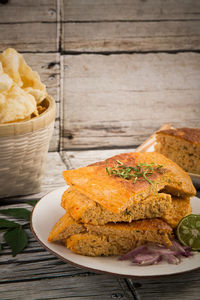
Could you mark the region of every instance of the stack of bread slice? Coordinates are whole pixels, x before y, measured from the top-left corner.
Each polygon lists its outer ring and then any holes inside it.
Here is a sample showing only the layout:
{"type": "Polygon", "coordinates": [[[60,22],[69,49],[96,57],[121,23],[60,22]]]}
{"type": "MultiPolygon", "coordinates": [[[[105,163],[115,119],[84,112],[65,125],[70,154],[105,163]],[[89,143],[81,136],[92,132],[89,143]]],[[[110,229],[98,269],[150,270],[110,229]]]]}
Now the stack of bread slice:
{"type": "Polygon", "coordinates": [[[64,171],[63,175],[66,181],[69,186],[62,196],[61,205],[67,211],[64,215],[55,225],[49,235],[49,242],[60,241],[74,252],[82,255],[95,256],[121,255],[136,247],[149,242],[158,243],[163,245],[170,246],[173,235],[173,228],[175,228],[182,217],[191,213],[190,197],[195,195],[196,192],[189,176],[176,164],[161,154],[155,152],[149,153],[136,153],[132,152],[118,155],[101,162],[81,168],[72,170],[64,171]]]}

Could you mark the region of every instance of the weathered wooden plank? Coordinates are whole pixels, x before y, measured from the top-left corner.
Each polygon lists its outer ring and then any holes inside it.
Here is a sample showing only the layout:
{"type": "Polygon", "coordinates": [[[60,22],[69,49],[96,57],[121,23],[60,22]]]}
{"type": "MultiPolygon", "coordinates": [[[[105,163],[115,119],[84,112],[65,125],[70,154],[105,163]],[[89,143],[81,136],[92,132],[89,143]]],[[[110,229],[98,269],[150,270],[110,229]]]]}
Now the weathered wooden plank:
{"type": "MultiPolygon", "coordinates": [[[[29,280],[37,280],[47,278],[45,277],[52,278],[64,276],[63,277],[85,274],[88,273],[87,271],[79,268],[77,268],[70,264],[63,262],[48,252],[43,248],[39,244],[39,243],[32,238],[29,242],[27,247],[19,254],[13,258],[10,249],[2,242],[3,248],[0,257],[0,270],[1,268],[0,277],[0,283],[11,283],[16,281],[21,282],[29,280]]],[[[33,236],[32,235],[29,230],[25,229],[29,236],[33,236]]],[[[8,206],[11,208],[14,206],[8,206]]]]}
{"type": "Polygon", "coordinates": [[[61,153],[63,160],[65,163],[67,167],[67,169],[73,169],[83,167],[96,162],[101,161],[118,154],[127,152],[134,151],[134,149],[107,149],[105,150],[101,150],[73,151],[64,151],[61,153]]]}
{"type": "Polygon", "coordinates": [[[120,280],[114,277],[101,275],[94,275],[94,276],[70,277],[47,278],[45,279],[32,281],[21,283],[19,282],[5,285],[7,284],[0,285],[0,291],[2,299],[16,299],[20,300],[25,299],[23,295],[26,295],[26,298],[31,300],[34,299],[72,299],[76,300],[80,299],[91,300],[93,299],[98,300],[108,300],[112,298],[121,299],[133,299],[133,297],[128,290],[126,291],[123,290],[120,285],[120,280]]]}
{"type": "Polygon", "coordinates": [[[136,291],[139,299],[146,300],[152,299],[151,300],[163,299],[164,300],[176,300],[180,299],[185,300],[190,300],[199,299],[200,291],[200,287],[199,283],[200,277],[200,270],[195,271],[166,278],[144,279],[132,280],[132,284],[136,291]]]}
{"type": "Polygon", "coordinates": [[[136,0],[108,0],[100,0],[96,1],[90,0],[69,0],[64,2],[64,21],[117,21],[146,20],[162,20],[199,19],[200,7],[200,2],[196,0],[150,0],[146,1],[136,0]]]}
{"type": "Polygon", "coordinates": [[[46,85],[48,93],[55,99],[57,106],[55,126],[54,128],[53,137],[52,137],[49,150],[52,151],[57,151],[59,146],[59,133],[60,111],[60,103],[59,99],[60,93],[60,54],[58,53],[27,53],[23,54],[25,59],[30,66],[31,66],[33,70],[38,72],[41,78],[42,82],[46,85]]]}
{"type": "Polygon", "coordinates": [[[57,23],[33,23],[25,24],[27,23],[18,24],[20,23],[14,24],[0,24],[1,29],[0,44],[0,51],[4,50],[5,48],[12,47],[19,51],[24,51],[37,52],[35,51],[43,52],[58,51],[58,44],[57,27],[57,23]]]}
{"type": "Polygon", "coordinates": [[[119,22],[75,23],[64,23],[64,32],[63,49],[66,51],[85,51],[92,52],[99,51],[97,52],[122,51],[162,51],[195,50],[200,50],[200,20],[195,21],[174,21],[158,22],[154,21],[150,22],[119,22]]]}
{"type": "Polygon", "coordinates": [[[65,185],[65,182],[62,175],[62,171],[66,169],[66,168],[58,152],[49,152],[48,155],[47,159],[46,166],[42,182],[42,194],[43,194],[61,186],[65,185]]]}
{"type": "Polygon", "coordinates": [[[64,56],[64,67],[63,118],[62,145],[63,149],[85,149],[99,147],[120,147],[138,145],[156,130],[164,123],[171,123],[176,126],[200,127],[200,122],[199,118],[200,110],[200,100],[199,102],[200,90],[199,84],[200,76],[200,55],[192,53],[181,53],[177,54],[145,54],[123,55],[92,55],[64,56]]]}
{"type": "Polygon", "coordinates": [[[18,23],[27,22],[38,22],[42,21],[51,22],[55,22],[56,20],[56,8],[57,10],[56,0],[34,0],[36,1],[28,0],[24,1],[16,0],[11,0],[13,1],[8,1],[4,5],[0,4],[0,23],[13,23],[20,22],[18,23]]]}

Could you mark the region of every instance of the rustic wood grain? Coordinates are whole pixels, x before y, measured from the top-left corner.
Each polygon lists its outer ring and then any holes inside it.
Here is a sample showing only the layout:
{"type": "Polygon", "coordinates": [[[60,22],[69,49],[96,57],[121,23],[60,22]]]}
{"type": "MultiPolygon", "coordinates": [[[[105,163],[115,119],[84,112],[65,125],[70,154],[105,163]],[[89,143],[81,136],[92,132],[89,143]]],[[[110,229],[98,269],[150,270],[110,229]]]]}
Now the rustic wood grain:
{"type": "Polygon", "coordinates": [[[89,0],[83,1],[79,0],[71,1],[64,1],[64,16],[62,16],[64,21],[63,32],[64,30],[62,45],[64,51],[110,52],[125,51],[159,51],[200,50],[200,30],[199,21],[200,5],[199,1],[194,0],[190,1],[184,0],[175,1],[171,0],[164,1],[156,0],[144,1],[138,0],[130,1],[132,0],[107,1],[103,0],[95,1],[89,0]]]}
{"type": "Polygon", "coordinates": [[[63,106],[62,126],[63,130],[62,149],[83,149],[101,147],[121,147],[138,145],[156,130],[164,123],[171,123],[176,127],[182,126],[189,127],[200,127],[199,115],[200,113],[200,103],[199,98],[200,90],[199,83],[200,77],[199,58],[199,54],[189,53],[174,54],[167,54],[109,55],[82,55],[74,56],[66,55],[64,58],[63,106]]]}
{"type": "Polygon", "coordinates": [[[180,299],[185,300],[195,300],[199,299],[200,291],[199,279],[200,277],[200,269],[195,271],[189,272],[184,274],[176,275],[166,278],[145,279],[131,280],[133,282],[132,284],[135,289],[139,299],[146,300],[150,300],[148,299],[155,300],[159,299],[168,300],[176,300],[180,299]]]}
{"type": "Polygon", "coordinates": [[[101,275],[85,276],[80,276],[77,278],[62,275],[62,277],[52,278],[48,278],[40,280],[33,280],[26,282],[23,284],[19,282],[13,283],[9,285],[0,285],[0,291],[2,299],[10,299],[25,300],[24,295],[26,295],[26,299],[32,300],[39,299],[55,299],[72,299],[76,300],[80,299],[89,300],[108,300],[113,298],[118,299],[134,299],[130,292],[127,290],[123,290],[120,285],[120,279],[113,277],[101,275]]]}
{"type": "Polygon", "coordinates": [[[114,22],[106,23],[108,22],[94,23],[64,23],[64,34],[63,47],[64,51],[76,51],[99,52],[131,51],[165,51],[200,50],[200,20],[194,21],[174,21],[158,22],[154,21],[150,22],[114,22]]]}
{"type": "Polygon", "coordinates": [[[66,165],[67,169],[74,169],[86,166],[92,163],[99,162],[97,161],[102,161],[108,158],[122,153],[134,151],[134,149],[108,149],[106,150],[101,150],[73,151],[63,151],[61,155],[66,165]]]}
{"type": "Polygon", "coordinates": [[[57,33],[57,23],[32,23],[28,24],[24,23],[20,24],[20,23],[15,24],[10,23],[6,24],[0,24],[1,29],[0,44],[0,52],[9,47],[12,47],[19,51],[30,52],[50,52],[54,51],[54,52],[58,50],[58,43],[59,39],[57,33]]]}
{"type": "Polygon", "coordinates": [[[3,4],[5,5],[0,4],[0,23],[13,23],[20,22],[18,23],[27,22],[55,22],[56,20],[56,11],[57,7],[56,0],[33,0],[35,1],[29,0],[24,1],[18,0],[10,0],[12,1],[8,1],[7,4],[3,4]]]}
{"type": "Polygon", "coordinates": [[[69,0],[64,2],[64,19],[66,22],[73,21],[116,21],[151,20],[178,20],[185,19],[183,20],[199,19],[200,7],[200,2],[196,0],[151,0],[146,1],[138,0],[108,0],[110,1],[102,0],[95,1],[91,0],[69,0]]]}

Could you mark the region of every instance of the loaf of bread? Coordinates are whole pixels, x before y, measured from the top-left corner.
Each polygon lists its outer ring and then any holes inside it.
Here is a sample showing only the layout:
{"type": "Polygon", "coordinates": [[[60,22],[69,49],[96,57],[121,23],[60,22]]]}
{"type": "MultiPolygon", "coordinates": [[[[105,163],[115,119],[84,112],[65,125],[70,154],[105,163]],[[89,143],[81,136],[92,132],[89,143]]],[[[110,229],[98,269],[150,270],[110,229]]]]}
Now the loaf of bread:
{"type": "Polygon", "coordinates": [[[186,171],[192,173],[196,174],[200,174],[200,128],[178,128],[174,129],[163,130],[156,133],[156,138],[157,142],[155,146],[155,151],[159,152],[175,162],[186,171]]]}

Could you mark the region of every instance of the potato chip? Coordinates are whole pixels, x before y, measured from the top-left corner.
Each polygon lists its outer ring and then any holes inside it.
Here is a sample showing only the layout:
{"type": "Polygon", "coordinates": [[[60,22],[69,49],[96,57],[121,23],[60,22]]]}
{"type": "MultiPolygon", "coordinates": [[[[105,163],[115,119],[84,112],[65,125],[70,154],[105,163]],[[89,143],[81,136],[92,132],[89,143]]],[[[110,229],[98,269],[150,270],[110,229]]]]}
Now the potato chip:
{"type": "Polygon", "coordinates": [[[26,63],[22,55],[15,50],[10,48],[4,51],[0,56],[0,123],[12,122],[30,119],[33,115],[38,117],[39,113],[36,107],[46,98],[47,94],[45,85],[41,83],[38,73],[33,71],[26,63]]]}
{"type": "Polygon", "coordinates": [[[47,95],[46,89],[45,85],[41,83],[40,78],[37,72],[32,71],[32,70],[26,63],[22,55],[18,53],[15,49],[9,48],[8,48],[1,54],[0,55],[0,61],[2,64],[5,73],[9,75],[17,85],[26,91],[30,94],[33,95],[37,103],[40,103],[47,95]]]}
{"type": "Polygon", "coordinates": [[[13,83],[13,80],[6,74],[4,72],[1,62],[0,63],[0,92],[6,91],[10,89],[13,83]]]}
{"type": "Polygon", "coordinates": [[[0,123],[4,123],[22,120],[30,116],[36,109],[36,103],[34,97],[26,92],[15,84],[7,91],[3,91],[5,92],[0,93],[0,123]]]}

